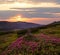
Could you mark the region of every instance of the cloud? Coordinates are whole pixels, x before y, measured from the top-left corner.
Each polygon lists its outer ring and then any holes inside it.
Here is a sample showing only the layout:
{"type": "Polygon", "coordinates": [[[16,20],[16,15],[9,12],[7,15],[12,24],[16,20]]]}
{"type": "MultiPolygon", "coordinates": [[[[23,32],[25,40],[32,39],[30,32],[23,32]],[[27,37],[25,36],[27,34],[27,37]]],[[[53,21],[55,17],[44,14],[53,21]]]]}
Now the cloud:
{"type": "Polygon", "coordinates": [[[28,7],[31,8],[31,7],[60,7],[60,4],[59,3],[60,3],[60,0],[11,0],[11,1],[9,0],[9,1],[5,0],[4,1],[2,0],[0,1],[0,7],[1,9],[0,10],[2,10],[3,9],[4,10],[5,9],[6,10],[6,8],[9,9],[9,8],[12,8],[15,7],[15,8],[28,8],[28,7]],[[7,7],[5,8],[5,7],[7,7]],[[3,9],[4,8],[4,9],[3,9]]]}
{"type": "Polygon", "coordinates": [[[60,4],[60,0],[28,0],[29,2],[36,3],[53,3],[60,4]]]}
{"type": "Polygon", "coordinates": [[[33,22],[33,23],[38,23],[38,24],[47,24],[53,22],[53,21],[60,21],[60,8],[57,8],[57,7],[50,7],[49,9],[47,6],[46,8],[38,7],[38,8],[11,8],[11,9],[15,9],[15,10],[5,10],[5,11],[4,10],[0,11],[0,21],[2,21],[2,20],[10,20],[10,21],[13,21],[14,20],[16,21],[17,20],[10,17],[13,17],[17,15],[21,15],[22,17],[21,17],[21,20],[25,20],[26,22],[33,22]],[[11,18],[11,19],[10,18],[11,18]]]}
{"type": "Polygon", "coordinates": [[[6,19],[8,19],[10,17],[15,16],[20,14],[21,15],[24,17],[29,18],[60,18],[60,8],[55,8],[57,7],[53,8],[45,8],[39,7],[41,8],[12,8],[17,10],[12,10],[8,11],[10,10],[4,11],[0,11],[0,17],[2,17],[6,19]]]}
{"type": "Polygon", "coordinates": [[[53,3],[60,4],[60,0],[0,0],[0,2],[16,2],[14,1],[23,2],[32,3],[36,3],[34,4],[44,2],[49,3],[53,3]]]}

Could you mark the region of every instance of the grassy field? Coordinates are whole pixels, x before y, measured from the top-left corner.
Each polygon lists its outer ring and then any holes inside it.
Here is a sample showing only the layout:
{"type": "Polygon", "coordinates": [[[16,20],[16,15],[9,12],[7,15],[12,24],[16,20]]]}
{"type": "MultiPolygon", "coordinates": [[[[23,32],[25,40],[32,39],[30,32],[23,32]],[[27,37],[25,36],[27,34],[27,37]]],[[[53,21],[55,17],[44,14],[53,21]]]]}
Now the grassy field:
{"type": "Polygon", "coordinates": [[[60,37],[60,25],[55,25],[57,26],[48,27],[42,28],[32,29],[32,33],[34,34],[38,34],[43,33],[49,35],[60,37]]]}
{"type": "Polygon", "coordinates": [[[33,28],[25,30],[17,30],[10,32],[0,32],[0,52],[1,54],[0,55],[59,55],[60,53],[60,25],[54,25],[56,26],[51,26],[43,27],[39,28],[41,27],[35,28],[33,28]]]}
{"type": "Polygon", "coordinates": [[[10,32],[9,34],[1,35],[0,38],[0,53],[5,49],[7,48],[9,44],[10,44],[17,39],[17,34],[12,33],[12,35],[10,32]]]}

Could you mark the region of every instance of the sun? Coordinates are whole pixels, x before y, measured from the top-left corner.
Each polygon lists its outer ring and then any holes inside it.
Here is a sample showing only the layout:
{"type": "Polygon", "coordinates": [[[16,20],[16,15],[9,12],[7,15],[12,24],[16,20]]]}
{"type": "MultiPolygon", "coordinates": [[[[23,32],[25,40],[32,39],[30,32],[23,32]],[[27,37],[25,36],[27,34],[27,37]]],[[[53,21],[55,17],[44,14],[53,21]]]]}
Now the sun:
{"type": "Polygon", "coordinates": [[[22,20],[21,16],[16,16],[16,21],[21,21],[22,20]]]}
{"type": "Polygon", "coordinates": [[[15,22],[20,21],[25,22],[29,19],[21,15],[17,15],[12,17],[11,17],[6,21],[15,22]]]}
{"type": "Polygon", "coordinates": [[[18,15],[11,17],[7,20],[13,22],[22,21],[22,16],[21,15],[18,15]]]}
{"type": "Polygon", "coordinates": [[[26,21],[26,17],[25,19],[22,15],[18,15],[13,18],[17,21],[26,21]]]}

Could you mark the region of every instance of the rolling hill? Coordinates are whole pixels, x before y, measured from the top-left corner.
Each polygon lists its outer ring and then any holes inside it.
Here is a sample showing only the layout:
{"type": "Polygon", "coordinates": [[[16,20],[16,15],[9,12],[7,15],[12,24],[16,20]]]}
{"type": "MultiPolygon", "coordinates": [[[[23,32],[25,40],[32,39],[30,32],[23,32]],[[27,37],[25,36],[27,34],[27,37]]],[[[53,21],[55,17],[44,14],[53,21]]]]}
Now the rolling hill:
{"type": "Polygon", "coordinates": [[[24,22],[10,22],[4,21],[0,21],[0,30],[16,30],[17,28],[17,30],[30,28],[39,27],[43,25],[41,25],[32,23],[24,22]]]}
{"type": "MultiPolygon", "coordinates": [[[[1,54],[0,55],[60,55],[60,22],[58,21],[59,22],[54,22],[45,26],[41,27],[36,27],[38,28],[34,27],[35,28],[20,30],[10,32],[12,33],[7,32],[7,34],[5,31],[5,34],[1,32],[0,33],[3,35],[0,35],[0,52],[1,54]],[[30,32],[25,31],[27,30],[30,30],[30,32]]],[[[8,24],[6,23],[5,23],[6,25],[8,24]]]]}
{"type": "MultiPolygon", "coordinates": [[[[45,26],[42,27],[38,25],[40,27],[35,27],[27,29],[14,31],[10,32],[11,31],[5,32],[7,31],[3,32],[0,32],[0,55],[60,55],[60,22],[58,21],[59,22],[54,22],[45,26]],[[27,30],[30,30],[30,32],[27,32],[27,30]]],[[[11,27],[9,28],[13,27],[13,22],[12,23],[10,22],[0,22],[0,27],[4,27],[2,28],[7,27],[11,27]],[[12,26],[10,26],[11,24],[12,26]]],[[[14,22],[14,24],[18,25],[16,23],[18,22],[14,22]]],[[[31,24],[33,23],[29,23],[27,24],[31,24]]],[[[20,22],[19,21],[20,24],[19,25],[22,23],[20,22]]],[[[25,21],[24,24],[26,25],[25,21]]]]}

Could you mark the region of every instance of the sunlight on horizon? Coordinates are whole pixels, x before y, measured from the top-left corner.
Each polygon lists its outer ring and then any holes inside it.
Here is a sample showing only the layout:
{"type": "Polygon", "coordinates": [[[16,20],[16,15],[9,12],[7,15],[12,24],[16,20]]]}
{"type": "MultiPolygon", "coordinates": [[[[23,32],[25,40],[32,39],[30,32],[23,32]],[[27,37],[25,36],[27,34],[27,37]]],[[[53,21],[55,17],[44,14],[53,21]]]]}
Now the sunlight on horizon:
{"type": "Polygon", "coordinates": [[[14,22],[21,21],[25,21],[23,22],[27,21],[28,18],[23,18],[22,15],[17,15],[12,17],[11,16],[8,20],[7,18],[7,21],[14,22]]]}
{"type": "Polygon", "coordinates": [[[17,15],[13,17],[11,17],[5,21],[12,22],[21,22],[19,21],[26,22],[34,23],[41,24],[48,24],[55,21],[59,21],[60,19],[58,18],[53,18],[55,19],[49,18],[26,18],[21,15],[17,15]]]}

